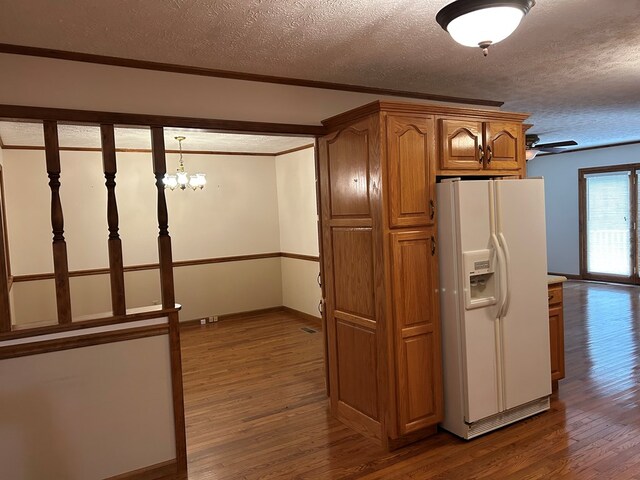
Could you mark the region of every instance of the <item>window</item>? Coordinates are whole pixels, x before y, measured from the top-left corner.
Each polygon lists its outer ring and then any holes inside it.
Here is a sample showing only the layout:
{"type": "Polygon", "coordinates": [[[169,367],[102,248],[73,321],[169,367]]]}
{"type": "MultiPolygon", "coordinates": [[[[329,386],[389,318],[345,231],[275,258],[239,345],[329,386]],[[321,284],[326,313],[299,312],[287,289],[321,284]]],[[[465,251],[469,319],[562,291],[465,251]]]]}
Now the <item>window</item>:
{"type": "Polygon", "coordinates": [[[585,169],[579,170],[580,202],[581,273],[584,278],[632,283],[637,283],[638,259],[638,240],[637,229],[638,205],[637,178],[640,171],[640,165],[623,165],[619,166],[585,169]]]}

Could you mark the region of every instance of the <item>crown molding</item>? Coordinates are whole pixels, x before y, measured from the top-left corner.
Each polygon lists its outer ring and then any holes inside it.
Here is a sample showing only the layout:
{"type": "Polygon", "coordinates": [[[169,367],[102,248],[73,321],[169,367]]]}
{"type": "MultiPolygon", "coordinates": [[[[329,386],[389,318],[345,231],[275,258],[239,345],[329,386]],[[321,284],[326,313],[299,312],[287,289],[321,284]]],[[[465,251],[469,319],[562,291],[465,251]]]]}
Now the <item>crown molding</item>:
{"type": "Polygon", "coordinates": [[[500,101],[442,95],[349,84],[344,84],[313,80],[266,75],[173,64],[101,55],[11,44],[0,43],[0,53],[49,58],[96,64],[167,72],[266,83],[351,92],[419,99],[443,102],[496,107],[501,107],[504,102],[500,101]]]}

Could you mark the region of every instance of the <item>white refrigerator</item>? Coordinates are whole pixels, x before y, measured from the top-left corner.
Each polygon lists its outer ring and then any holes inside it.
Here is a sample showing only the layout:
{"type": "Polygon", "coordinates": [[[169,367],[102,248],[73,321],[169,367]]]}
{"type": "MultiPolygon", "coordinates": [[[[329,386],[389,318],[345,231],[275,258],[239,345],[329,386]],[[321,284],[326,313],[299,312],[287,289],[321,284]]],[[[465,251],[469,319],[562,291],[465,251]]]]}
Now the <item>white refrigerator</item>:
{"type": "Polygon", "coordinates": [[[551,387],[547,281],[547,271],[544,193],[543,179],[474,180],[450,179],[437,184],[440,287],[443,352],[445,415],[441,427],[465,439],[469,439],[549,409],[551,387]]]}

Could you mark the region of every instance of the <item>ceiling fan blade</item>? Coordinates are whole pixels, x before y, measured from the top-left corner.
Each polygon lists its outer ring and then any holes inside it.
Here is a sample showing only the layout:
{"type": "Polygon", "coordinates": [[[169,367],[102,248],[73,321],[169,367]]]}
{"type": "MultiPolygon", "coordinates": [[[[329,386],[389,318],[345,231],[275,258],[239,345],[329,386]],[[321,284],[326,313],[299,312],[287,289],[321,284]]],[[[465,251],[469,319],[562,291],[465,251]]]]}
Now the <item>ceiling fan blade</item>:
{"type": "Polygon", "coordinates": [[[535,148],[540,150],[540,152],[545,153],[561,153],[567,151],[562,148],[554,147],[546,147],[542,148],[536,147],[535,148]]]}
{"type": "Polygon", "coordinates": [[[566,141],[556,142],[537,144],[536,143],[535,148],[542,149],[559,147],[574,146],[578,145],[576,141],[570,140],[572,141],[566,141]]]}

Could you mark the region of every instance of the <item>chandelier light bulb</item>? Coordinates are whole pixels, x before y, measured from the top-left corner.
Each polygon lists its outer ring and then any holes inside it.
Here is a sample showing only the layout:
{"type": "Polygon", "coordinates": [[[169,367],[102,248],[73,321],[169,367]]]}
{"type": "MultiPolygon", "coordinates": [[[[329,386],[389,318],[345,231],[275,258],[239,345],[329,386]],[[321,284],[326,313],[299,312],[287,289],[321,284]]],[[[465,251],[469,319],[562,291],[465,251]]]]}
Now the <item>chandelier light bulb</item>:
{"type": "Polygon", "coordinates": [[[206,184],[205,174],[201,173],[197,173],[193,175],[189,175],[186,171],[184,165],[182,146],[182,141],[187,138],[183,136],[174,137],[179,143],[179,151],[180,155],[178,167],[175,175],[171,175],[165,174],[163,181],[165,189],[173,190],[177,188],[184,191],[189,186],[192,190],[203,189],[206,184]]]}
{"type": "Polygon", "coordinates": [[[188,184],[189,183],[188,174],[184,171],[179,171],[177,174],[177,181],[180,186],[184,186],[188,184]]]}

